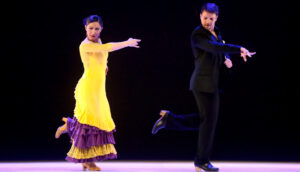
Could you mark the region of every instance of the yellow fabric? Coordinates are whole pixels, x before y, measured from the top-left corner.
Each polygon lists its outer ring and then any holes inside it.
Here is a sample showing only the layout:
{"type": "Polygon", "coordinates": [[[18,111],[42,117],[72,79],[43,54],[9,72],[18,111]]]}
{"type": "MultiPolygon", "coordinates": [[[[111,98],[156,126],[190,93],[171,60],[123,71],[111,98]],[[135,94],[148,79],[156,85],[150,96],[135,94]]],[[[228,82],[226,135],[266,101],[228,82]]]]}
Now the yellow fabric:
{"type": "Polygon", "coordinates": [[[106,78],[105,71],[107,66],[108,52],[112,50],[112,44],[107,44],[95,43],[87,41],[83,41],[79,47],[81,59],[83,63],[84,67],[84,73],[77,85],[75,90],[75,94],[76,106],[74,111],[74,115],[81,124],[85,124],[99,128],[101,130],[107,131],[111,131],[115,129],[115,125],[112,118],[110,109],[106,94],[105,84],[106,78]]]}
{"type": "Polygon", "coordinates": [[[81,148],[75,147],[72,143],[72,146],[70,150],[67,154],[69,157],[77,159],[84,159],[95,158],[95,157],[107,155],[113,153],[113,154],[117,154],[117,153],[113,144],[109,144],[97,146],[93,146],[89,148],[83,149],[85,148],[81,148]]]}

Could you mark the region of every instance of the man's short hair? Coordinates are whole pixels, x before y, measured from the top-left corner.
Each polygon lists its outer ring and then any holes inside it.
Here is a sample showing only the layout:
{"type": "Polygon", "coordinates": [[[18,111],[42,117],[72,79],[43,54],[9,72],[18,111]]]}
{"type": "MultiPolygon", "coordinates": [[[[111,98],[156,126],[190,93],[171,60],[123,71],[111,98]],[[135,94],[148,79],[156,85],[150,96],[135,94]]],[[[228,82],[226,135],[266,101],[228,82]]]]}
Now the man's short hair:
{"type": "Polygon", "coordinates": [[[214,3],[205,3],[205,4],[201,6],[201,13],[204,11],[210,12],[211,13],[215,13],[218,17],[219,13],[219,9],[218,6],[214,3]]]}

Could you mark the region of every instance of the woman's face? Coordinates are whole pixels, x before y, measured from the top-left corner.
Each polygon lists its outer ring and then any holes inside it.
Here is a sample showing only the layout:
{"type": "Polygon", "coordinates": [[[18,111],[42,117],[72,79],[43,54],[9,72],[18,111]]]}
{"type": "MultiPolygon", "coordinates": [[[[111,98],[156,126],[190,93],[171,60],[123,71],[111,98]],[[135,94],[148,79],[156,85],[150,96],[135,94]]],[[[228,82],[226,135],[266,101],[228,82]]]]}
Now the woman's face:
{"type": "Polygon", "coordinates": [[[88,40],[95,42],[98,42],[98,39],[103,28],[100,26],[99,22],[92,22],[87,25],[85,25],[86,33],[88,40]]]}

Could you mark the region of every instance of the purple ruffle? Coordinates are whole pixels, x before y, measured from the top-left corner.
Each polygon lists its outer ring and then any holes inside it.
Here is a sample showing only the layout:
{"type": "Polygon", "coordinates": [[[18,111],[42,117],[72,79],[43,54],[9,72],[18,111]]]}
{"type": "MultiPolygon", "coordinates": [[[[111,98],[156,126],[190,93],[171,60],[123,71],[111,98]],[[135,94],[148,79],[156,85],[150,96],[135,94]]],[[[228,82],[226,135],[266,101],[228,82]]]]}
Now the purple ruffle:
{"type": "Polygon", "coordinates": [[[101,130],[99,128],[84,124],[79,123],[77,119],[74,117],[73,119],[69,118],[68,117],[67,124],[67,131],[73,142],[74,146],[78,147],[79,148],[89,148],[93,146],[96,146],[108,144],[115,144],[115,141],[113,136],[113,132],[115,132],[115,128],[113,131],[109,132],[101,130]]]}
{"type": "Polygon", "coordinates": [[[84,163],[91,162],[100,161],[112,159],[116,159],[117,157],[117,155],[112,153],[111,154],[103,155],[104,156],[99,156],[94,158],[86,159],[78,159],[67,156],[66,159],[68,161],[76,163],[84,163]]]}

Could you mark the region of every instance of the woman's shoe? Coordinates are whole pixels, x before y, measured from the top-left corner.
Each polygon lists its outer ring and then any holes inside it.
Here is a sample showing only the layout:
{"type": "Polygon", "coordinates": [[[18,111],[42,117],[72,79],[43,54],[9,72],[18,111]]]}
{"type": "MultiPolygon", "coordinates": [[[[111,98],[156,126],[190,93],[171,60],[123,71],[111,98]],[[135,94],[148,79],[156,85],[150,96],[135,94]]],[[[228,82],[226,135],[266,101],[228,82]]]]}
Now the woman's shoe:
{"type": "Polygon", "coordinates": [[[57,130],[55,134],[55,138],[57,139],[61,136],[60,135],[67,132],[67,118],[63,117],[62,120],[63,122],[64,120],[65,124],[57,128],[57,130]]]}
{"type": "Polygon", "coordinates": [[[87,168],[86,163],[82,163],[83,169],[83,171],[86,171],[87,168]]]}
{"type": "Polygon", "coordinates": [[[87,168],[89,171],[102,171],[100,170],[102,169],[97,166],[96,165],[93,161],[92,163],[82,163],[83,169],[83,171],[86,171],[87,168]]]}

